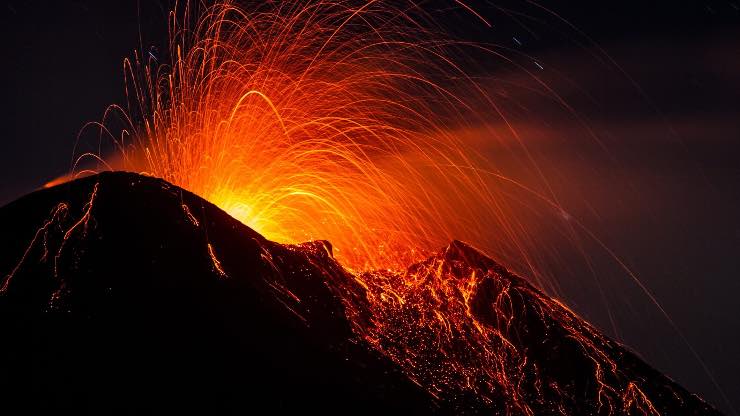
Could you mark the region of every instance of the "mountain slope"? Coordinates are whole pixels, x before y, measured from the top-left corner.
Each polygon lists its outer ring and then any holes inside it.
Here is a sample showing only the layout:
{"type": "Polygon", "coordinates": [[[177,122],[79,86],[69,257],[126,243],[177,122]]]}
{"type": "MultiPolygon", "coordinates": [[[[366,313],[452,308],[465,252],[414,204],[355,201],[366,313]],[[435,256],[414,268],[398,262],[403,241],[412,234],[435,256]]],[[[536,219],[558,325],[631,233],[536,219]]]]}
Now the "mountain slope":
{"type": "Polygon", "coordinates": [[[271,408],[273,412],[459,414],[716,414],[709,406],[604,336],[564,307],[468,245],[456,241],[437,255],[402,272],[380,271],[352,275],[334,260],[330,243],[321,241],[292,246],[272,243],[201,198],[158,179],[127,173],[104,173],[33,193],[0,209],[0,291],[1,360],[0,389],[4,403],[24,409],[104,413],[206,412],[241,413],[271,408]]]}

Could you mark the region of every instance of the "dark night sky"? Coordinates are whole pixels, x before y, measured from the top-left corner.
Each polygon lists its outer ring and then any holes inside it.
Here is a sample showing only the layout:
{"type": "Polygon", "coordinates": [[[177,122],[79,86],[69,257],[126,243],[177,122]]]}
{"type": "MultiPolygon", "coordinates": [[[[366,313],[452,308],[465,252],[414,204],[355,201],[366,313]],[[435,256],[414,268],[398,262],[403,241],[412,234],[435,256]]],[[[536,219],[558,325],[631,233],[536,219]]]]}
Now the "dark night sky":
{"type": "MultiPolygon", "coordinates": [[[[564,278],[561,285],[567,301],[580,313],[639,352],[647,360],[730,415],[740,410],[740,301],[740,158],[740,1],[656,1],[609,1],[539,1],[574,27],[524,1],[499,1],[478,7],[495,26],[489,30],[470,29],[468,35],[482,41],[495,42],[531,55],[544,68],[539,74],[570,103],[607,146],[606,156],[591,148],[579,124],[545,102],[541,95],[516,91],[517,103],[528,110],[517,119],[539,121],[522,130],[542,157],[544,170],[554,169],[553,187],[563,196],[564,203],[628,263],[652,291],[704,361],[731,404],[727,402],[678,336],[643,298],[614,268],[595,260],[597,270],[616,275],[606,281],[617,323],[616,333],[609,328],[602,305],[594,305],[592,293],[574,279],[564,278]]],[[[74,140],[84,122],[99,120],[107,104],[123,102],[122,60],[140,46],[139,30],[144,34],[143,47],[164,48],[166,6],[147,0],[138,13],[136,0],[114,2],[17,0],[0,2],[2,40],[0,135],[0,204],[6,203],[69,170],[74,140]]],[[[526,83],[510,72],[500,77],[520,86],[526,83]]]]}

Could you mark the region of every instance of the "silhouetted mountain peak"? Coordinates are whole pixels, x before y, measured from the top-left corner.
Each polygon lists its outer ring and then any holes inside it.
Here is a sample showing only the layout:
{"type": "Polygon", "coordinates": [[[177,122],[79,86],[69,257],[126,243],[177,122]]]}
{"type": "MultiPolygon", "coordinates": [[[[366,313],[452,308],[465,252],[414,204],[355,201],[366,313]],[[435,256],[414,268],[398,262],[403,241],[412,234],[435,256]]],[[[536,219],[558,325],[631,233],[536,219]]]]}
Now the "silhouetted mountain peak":
{"type": "Polygon", "coordinates": [[[334,259],[331,242],[319,240],[290,246],[271,242],[204,199],[159,179],[121,172],[105,173],[35,192],[0,209],[0,252],[5,253],[0,260],[0,320],[5,336],[0,354],[6,367],[0,382],[7,403],[24,409],[103,413],[197,411],[227,413],[269,408],[272,412],[494,414],[710,414],[716,411],[603,335],[562,305],[466,243],[455,241],[438,253],[402,271],[372,271],[353,275],[334,259]]]}

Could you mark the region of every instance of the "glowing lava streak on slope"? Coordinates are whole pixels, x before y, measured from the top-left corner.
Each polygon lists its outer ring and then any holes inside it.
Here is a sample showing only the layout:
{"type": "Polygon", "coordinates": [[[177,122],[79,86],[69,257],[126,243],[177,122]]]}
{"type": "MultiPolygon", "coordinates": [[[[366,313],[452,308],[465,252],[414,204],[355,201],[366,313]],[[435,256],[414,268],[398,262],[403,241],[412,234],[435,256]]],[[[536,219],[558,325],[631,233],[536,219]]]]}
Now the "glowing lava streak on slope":
{"type": "MultiPolygon", "coordinates": [[[[201,195],[273,241],[291,243],[325,238],[334,244],[339,261],[355,270],[402,269],[457,237],[485,245],[492,234],[516,247],[527,233],[511,219],[505,199],[487,184],[478,168],[486,165],[484,159],[462,144],[454,131],[481,127],[498,115],[495,103],[455,60],[464,44],[441,38],[432,18],[412,2],[394,6],[384,2],[323,1],[251,2],[246,9],[225,2],[197,12],[186,4],[170,14],[171,66],[158,65],[152,54],[127,62],[128,125],[125,131],[114,139],[120,151],[111,166],[157,176],[201,195]],[[187,23],[200,16],[193,27],[187,23]]],[[[514,248],[526,256],[524,246],[514,248]]],[[[465,7],[459,10],[475,19],[465,7]]]]}

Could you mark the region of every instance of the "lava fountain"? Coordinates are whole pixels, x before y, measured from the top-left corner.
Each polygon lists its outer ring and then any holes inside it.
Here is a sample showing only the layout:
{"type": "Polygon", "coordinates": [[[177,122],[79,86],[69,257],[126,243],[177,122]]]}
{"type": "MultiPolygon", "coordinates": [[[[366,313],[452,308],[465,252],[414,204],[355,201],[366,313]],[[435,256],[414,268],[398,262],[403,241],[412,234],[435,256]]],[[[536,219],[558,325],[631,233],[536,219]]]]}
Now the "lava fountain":
{"type": "MultiPolygon", "coordinates": [[[[226,1],[199,11],[188,2],[170,13],[170,65],[162,65],[152,53],[126,61],[128,108],[111,107],[102,124],[114,113],[123,113],[127,125],[121,134],[110,134],[118,151],[104,159],[111,168],[151,174],[199,194],[270,239],[288,244],[323,238],[332,242],[338,259],[353,270],[402,269],[456,238],[471,241],[495,252],[496,244],[489,244],[492,235],[528,262],[526,227],[516,221],[507,196],[492,186],[483,169],[492,166],[472,147],[466,145],[456,132],[484,128],[493,141],[497,135],[489,121],[503,118],[494,101],[476,79],[463,69],[464,49],[480,47],[443,37],[433,18],[414,2],[393,5],[378,1],[303,1],[295,2],[254,2],[241,7],[226,1]]],[[[459,9],[481,25],[472,9],[459,9]]],[[[78,162],[100,155],[85,153],[78,162]]]]}

